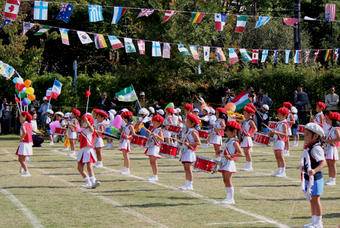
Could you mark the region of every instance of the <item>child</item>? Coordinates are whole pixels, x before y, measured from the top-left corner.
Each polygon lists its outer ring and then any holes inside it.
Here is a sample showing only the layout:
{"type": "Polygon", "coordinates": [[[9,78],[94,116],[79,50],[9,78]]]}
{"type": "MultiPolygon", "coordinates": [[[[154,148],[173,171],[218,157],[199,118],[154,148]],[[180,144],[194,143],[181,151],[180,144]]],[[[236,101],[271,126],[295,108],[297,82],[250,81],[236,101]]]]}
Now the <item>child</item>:
{"type": "Polygon", "coordinates": [[[225,126],[225,117],[226,111],[224,108],[220,107],[216,108],[216,119],[215,123],[213,127],[213,132],[211,136],[208,138],[210,138],[209,143],[214,145],[215,155],[218,161],[222,160],[221,159],[221,155],[222,137],[221,132],[224,132],[225,126]]]}
{"type": "Polygon", "coordinates": [[[299,137],[298,130],[299,121],[297,113],[298,113],[298,111],[296,107],[292,107],[290,111],[291,112],[295,122],[294,123],[292,126],[291,130],[292,132],[293,138],[293,142],[292,146],[296,147],[297,146],[298,146],[299,137]]]}
{"type": "Polygon", "coordinates": [[[271,130],[270,136],[274,136],[274,152],[277,163],[278,168],[278,172],[272,175],[275,177],[286,177],[286,171],[285,167],[286,167],[284,156],[285,143],[288,139],[288,124],[286,119],[289,113],[289,111],[286,107],[282,107],[277,110],[279,122],[276,128],[271,130]]]}
{"type": "Polygon", "coordinates": [[[294,106],[289,102],[283,102],[283,107],[286,107],[289,111],[289,113],[287,117],[288,129],[288,137],[286,143],[285,141],[284,156],[290,156],[290,147],[289,138],[292,134],[291,130],[292,126],[295,122],[293,114],[290,113],[290,109],[294,106]]]}
{"type": "Polygon", "coordinates": [[[98,160],[98,161],[94,167],[97,168],[101,168],[103,167],[102,158],[102,149],[104,146],[103,136],[102,133],[105,132],[105,127],[103,122],[107,117],[108,119],[108,114],[103,110],[98,110],[100,109],[96,110],[97,122],[94,126],[95,130],[95,138],[94,149],[95,149],[98,160]]]}
{"type": "Polygon", "coordinates": [[[185,104],[184,107],[185,116],[193,111],[193,106],[190,104],[185,104]]]}
{"type": "Polygon", "coordinates": [[[50,128],[50,124],[52,121],[54,112],[52,111],[54,110],[48,109],[46,113],[45,126],[47,130],[47,133],[49,137],[50,142],[49,145],[54,145],[53,138],[53,136],[52,132],[50,128]]]}
{"type": "MultiPolygon", "coordinates": [[[[65,136],[64,148],[63,151],[68,151],[70,147],[70,141],[68,137],[68,135],[69,129],[67,127],[65,136]]],[[[68,123],[70,119],[72,114],[71,112],[67,112],[67,114],[66,112],[64,116],[65,126],[66,126],[66,128],[68,123]]]]}
{"type": "Polygon", "coordinates": [[[252,138],[251,138],[254,133],[257,132],[257,128],[254,121],[253,122],[252,117],[255,113],[255,111],[251,106],[247,106],[243,109],[243,113],[245,120],[242,124],[242,129],[241,133],[242,137],[242,140],[240,145],[243,150],[246,157],[246,167],[240,170],[243,171],[253,171],[252,163],[251,150],[253,146],[252,138]]]}
{"type": "Polygon", "coordinates": [[[96,181],[96,179],[94,175],[93,165],[96,161],[97,160],[96,155],[93,149],[95,135],[94,132],[95,131],[93,126],[94,122],[93,118],[90,114],[86,114],[82,116],[82,125],[83,129],[80,132],[79,140],[80,142],[80,149],[77,156],[78,168],[79,173],[82,175],[86,184],[81,186],[81,187],[90,188],[95,188],[101,183],[96,181]],[[86,163],[87,165],[87,169],[89,177],[87,175],[84,170],[84,167],[86,163]]]}
{"type": "Polygon", "coordinates": [[[128,154],[130,151],[130,141],[134,132],[133,120],[132,119],[133,113],[130,111],[124,111],[121,115],[121,116],[123,120],[126,124],[124,128],[123,129],[121,136],[121,142],[118,148],[121,152],[122,151],[124,159],[124,169],[120,171],[121,174],[125,174],[129,175],[130,173],[130,160],[128,154]]]}
{"type": "MultiPolygon", "coordinates": [[[[115,115],[117,114],[116,110],[112,109],[110,109],[109,112],[109,121],[107,121],[105,126],[106,132],[107,132],[111,133],[111,125],[112,127],[115,119],[115,115]]],[[[112,148],[114,145],[113,140],[111,138],[107,137],[107,146],[106,144],[105,148],[112,148]]]]}
{"type": "Polygon", "coordinates": [[[324,149],[325,153],[326,160],[328,167],[329,178],[325,183],[325,185],[334,186],[336,185],[336,175],[337,171],[336,167],[336,163],[339,159],[339,157],[337,147],[340,141],[340,129],[336,121],[340,121],[340,114],[337,112],[332,112],[327,116],[326,121],[327,123],[330,127],[325,137],[324,141],[326,144],[326,148],[324,149]]]}
{"type": "Polygon", "coordinates": [[[37,113],[38,112],[34,111],[31,113],[32,117],[31,123],[32,125],[32,135],[33,143],[33,147],[41,147],[41,145],[44,141],[44,139],[43,138],[38,136],[38,135],[43,136],[43,133],[38,130],[37,123],[36,118],[37,120],[37,113]]]}
{"type": "Polygon", "coordinates": [[[193,190],[193,182],[192,165],[196,160],[195,150],[196,151],[197,151],[197,147],[201,144],[199,136],[197,130],[194,128],[199,124],[199,120],[197,116],[191,113],[190,112],[187,116],[185,124],[186,124],[186,132],[183,138],[181,143],[182,145],[182,150],[180,160],[182,163],[184,168],[186,179],[186,184],[178,189],[185,190],[193,190]]]}
{"type": "MultiPolygon", "coordinates": [[[[59,122],[60,123],[60,127],[66,127],[66,123],[64,119],[62,118],[64,118],[64,114],[61,112],[59,111],[55,113],[55,120],[59,122]]],[[[61,140],[61,136],[55,135],[53,137],[54,141],[58,142],[59,140],[60,138],[61,140]]]]}
{"type": "Polygon", "coordinates": [[[325,115],[324,117],[323,110],[327,109],[326,108],[326,104],[322,102],[316,102],[316,112],[317,112],[313,121],[310,121],[318,124],[323,128],[324,127],[325,121],[325,115]]]}
{"type": "Polygon", "coordinates": [[[225,185],[226,191],[226,199],[217,204],[235,204],[234,197],[234,189],[232,183],[232,174],[236,172],[236,166],[234,160],[235,157],[243,156],[237,137],[238,133],[241,129],[241,126],[235,121],[228,121],[226,124],[226,133],[228,138],[225,145],[223,152],[223,157],[221,161],[221,166],[218,171],[222,173],[223,181],[225,185]]]}
{"type": "Polygon", "coordinates": [[[166,107],[166,113],[164,123],[163,123],[165,127],[164,133],[164,137],[165,143],[168,143],[168,145],[171,141],[171,133],[172,132],[168,131],[168,127],[173,124],[173,119],[174,109],[172,107],[168,107],[167,109],[166,107]]]}
{"type": "Polygon", "coordinates": [[[69,154],[70,158],[71,157],[75,156],[75,144],[77,137],[77,130],[79,127],[79,123],[77,118],[80,117],[81,113],[78,109],[73,109],[72,112],[71,119],[68,123],[67,125],[68,127],[68,138],[70,141],[70,146],[71,150],[69,154]]]}
{"type": "Polygon", "coordinates": [[[305,195],[310,202],[312,214],[312,222],[304,225],[304,227],[317,228],[322,228],[322,208],[320,198],[323,192],[323,188],[324,184],[323,177],[321,170],[326,164],[324,154],[320,141],[324,134],[323,130],[318,124],[314,123],[308,123],[305,127],[304,136],[305,148],[302,157],[301,156],[300,168],[302,175],[301,174],[302,179],[301,186],[305,195]]]}
{"type": "Polygon", "coordinates": [[[268,133],[269,131],[269,130],[266,126],[270,125],[269,124],[269,106],[267,104],[263,104],[261,109],[259,113],[259,114],[261,117],[262,123],[265,124],[262,129],[263,132],[268,133]]]}
{"type": "Polygon", "coordinates": [[[27,112],[22,112],[20,116],[20,121],[21,125],[20,132],[20,141],[16,154],[18,156],[18,160],[21,166],[20,171],[21,174],[24,170],[24,173],[20,176],[24,177],[28,177],[31,176],[28,170],[26,159],[27,156],[31,156],[33,155],[32,144],[33,146],[32,131],[32,123],[31,125],[32,115],[27,112]]]}
{"type": "Polygon", "coordinates": [[[164,140],[164,134],[162,129],[161,126],[164,121],[163,117],[159,115],[155,115],[152,119],[152,125],[153,127],[151,131],[145,128],[144,127],[145,130],[149,135],[146,147],[147,148],[145,152],[146,156],[149,156],[150,164],[153,172],[153,176],[152,177],[148,179],[148,181],[153,182],[158,181],[158,172],[157,159],[162,158],[159,154],[161,144],[164,140]]]}

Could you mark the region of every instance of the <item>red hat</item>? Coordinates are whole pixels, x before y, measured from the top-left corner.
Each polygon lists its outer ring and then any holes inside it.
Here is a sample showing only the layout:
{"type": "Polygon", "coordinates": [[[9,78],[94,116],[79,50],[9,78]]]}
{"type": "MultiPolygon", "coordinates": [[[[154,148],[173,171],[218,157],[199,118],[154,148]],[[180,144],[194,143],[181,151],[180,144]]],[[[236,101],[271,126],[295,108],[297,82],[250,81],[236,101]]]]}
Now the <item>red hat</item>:
{"type": "Polygon", "coordinates": [[[99,113],[97,112],[101,110],[96,108],[92,110],[94,111],[93,112],[97,114],[99,113]]]}
{"type": "Polygon", "coordinates": [[[290,112],[288,108],[284,107],[282,107],[278,109],[277,112],[278,114],[282,114],[287,116],[290,112]]]}
{"type": "Polygon", "coordinates": [[[174,109],[172,107],[168,107],[167,109],[166,107],[166,112],[173,114],[174,114],[174,109]]]}
{"type": "Polygon", "coordinates": [[[239,132],[241,129],[241,127],[239,123],[235,121],[228,121],[226,124],[227,127],[230,127],[238,130],[239,132]]]}
{"type": "Polygon", "coordinates": [[[289,109],[294,106],[289,102],[283,102],[283,106],[289,109]]]}
{"type": "Polygon", "coordinates": [[[133,116],[133,113],[130,111],[126,111],[122,113],[121,116],[122,118],[130,116],[133,116]]]}
{"type": "Polygon", "coordinates": [[[21,112],[21,115],[26,116],[27,121],[30,122],[32,121],[32,115],[28,112],[21,112]]]}
{"type": "Polygon", "coordinates": [[[88,114],[84,114],[82,117],[82,120],[85,121],[85,117],[86,117],[91,125],[95,124],[94,123],[94,120],[92,116],[93,115],[88,114]]]}
{"type": "Polygon", "coordinates": [[[253,103],[248,103],[246,106],[250,107],[255,110],[256,110],[256,109],[253,103]]]}
{"type": "Polygon", "coordinates": [[[152,119],[152,121],[156,121],[162,123],[164,122],[164,118],[160,115],[159,114],[155,115],[152,119]]]}
{"type": "Polygon", "coordinates": [[[101,110],[98,109],[96,113],[101,116],[105,118],[108,118],[108,114],[105,112],[107,111],[101,110]]]}
{"type": "Polygon", "coordinates": [[[73,108],[72,113],[79,117],[81,114],[81,113],[78,109],[74,109],[73,108]]]}
{"type": "Polygon", "coordinates": [[[249,106],[245,106],[243,110],[243,111],[247,112],[251,114],[255,114],[255,110],[249,106]]]}
{"type": "Polygon", "coordinates": [[[193,109],[193,106],[190,104],[186,104],[185,103],[184,108],[190,111],[194,110],[193,109]]]}
{"type": "Polygon", "coordinates": [[[188,115],[187,113],[187,118],[196,125],[200,123],[200,121],[197,115],[195,115],[191,113],[189,113],[188,115]]]}
{"type": "Polygon", "coordinates": [[[326,104],[323,102],[316,102],[316,106],[318,106],[323,109],[326,109],[326,104]]]}
{"type": "Polygon", "coordinates": [[[329,119],[334,120],[340,121],[340,113],[336,112],[331,112],[328,116],[329,119]]]}
{"type": "Polygon", "coordinates": [[[226,114],[226,110],[222,107],[218,107],[217,109],[216,107],[216,111],[218,111],[220,113],[226,114]]]}

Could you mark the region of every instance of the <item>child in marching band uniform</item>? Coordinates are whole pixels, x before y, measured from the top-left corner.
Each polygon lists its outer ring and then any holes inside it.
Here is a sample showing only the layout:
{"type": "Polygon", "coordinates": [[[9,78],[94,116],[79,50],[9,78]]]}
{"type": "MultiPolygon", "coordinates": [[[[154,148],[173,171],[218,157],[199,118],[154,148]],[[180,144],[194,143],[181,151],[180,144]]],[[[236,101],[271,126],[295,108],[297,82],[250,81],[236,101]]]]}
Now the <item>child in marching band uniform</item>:
{"type": "Polygon", "coordinates": [[[326,144],[326,148],[324,149],[325,153],[326,160],[328,167],[329,178],[328,179],[325,183],[325,185],[335,186],[336,184],[336,175],[337,171],[336,167],[336,163],[339,159],[339,156],[337,147],[339,146],[340,138],[340,129],[338,124],[340,120],[340,114],[337,112],[332,112],[327,116],[326,121],[327,123],[330,127],[327,132],[324,141],[326,144]]]}
{"type": "Polygon", "coordinates": [[[87,188],[95,188],[101,183],[96,181],[93,168],[93,163],[95,163],[97,159],[96,154],[93,148],[94,144],[95,134],[94,126],[93,128],[94,121],[93,117],[89,114],[84,114],[82,117],[82,125],[83,129],[80,132],[79,140],[80,144],[80,149],[78,152],[77,160],[78,164],[78,170],[84,179],[87,184],[80,186],[87,188]],[[85,163],[87,166],[88,176],[84,170],[85,163]]]}
{"type": "Polygon", "coordinates": [[[18,156],[18,160],[21,166],[20,171],[22,177],[27,177],[31,176],[28,170],[26,159],[26,157],[31,156],[33,155],[33,151],[32,147],[33,145],[32,130],[32,126],[31,122],[32,118],[31,114],[27,112],[22,112],[20,115],[20,121],[21,125],[20,132],[20,141],[16,154],[18,156]]]}
{"type": "Polygon", "coordinates": [[[161,126],[164,121],[163,117],[159,115],[155,115],[152,119],[152,125],[153,127],[151,131],[145,128],[145,130],[149,135],[148,140],[146,144],[146,148],[147,148],[145,152],[146,156],[149,156],[150,164],[153,172],[153,176],[152,177],[148,179],[148,181],[153,182],[158,181],[158,172],[157,159],[161,158],[160,153],[159,155],[161,145],[164,140],[164,134],[162,129],[161,126]]]}
{"type": "Polygon", "coordinates": [[[289,111],[289,113],[287,117],[288,131],[288,138],[286,142],[285,143],[284,156],[290,156],[290,145],[289,138],[292,134],[291,129],[293,124],[295,124],[294,116],[293,115],[290,111],[290,109],[294,106],[289,102],[283,102],[283,107],[286,107],[289,111]]]}
{"type": "Polygon", "coordinates": [[[221,162],[221,166],[218,171],[222,173],[223,181],[225,185],[226,191],[226,199],[222,201],[216,204],[235,204],[234,197],[234,190],[232,182],[232,174],[236,172],[236,166],[234,160],[235,157],[243,156],[239,142],[237,138],[238,133],[241,129],[241,126],[235,121],[228,121],[226,124],[226,133],[228,138],[223,149],[223,156],[221,162]]]}
{"type": "Polygon", "coordinates": [[[243,109],[243,113],[245,120],[242,124],[242,128],[241,133],[243,139],[242,140],[240,145],[243,150],[246,157],[246,167],[240,170],[245,171],[253,171],[252,163],[251,150],[253,146],[252,138],[251,138],[253,134],[257,132],[257,128],[255,123],[252,119],[252,117],[255,113],[255,109],[254,109],[249,105],[243,109]]]}
{"type": "MultiPolygon", "coordinates": [[[[108,113],[109,113],[109,119],[106,123],[105,125],[106,129],[107,132],[111,133],[111,126],[113,126],[114,121],[116,113],[117,114],[116,110],[112,109],[110,109],[108,113]]],[[[114,144],[112,139],[108,137],[107,138],[107,143],[105,147],[105,148],[109,148],[113,147],[114,144]]]]}
{"type": "Polygon", "coordinates": [[[166,108],[166,110],[165,119],[163,124],[165,128],[164,133],[164,138],[165,142],[169,144],[171,141],[171,133],[172,132],[168,131],[168,127],[173,124],[173,119],[174,109],[171,107],[170,107],[166,108]]]}
{"type": "Polygon", "coordinates": [[[66,114],[65,112],[64,118],[66,129],[65,138],[64,147],[63,151],[68,151],[70,147],[70,141],[68,137],[68,133],[70,130],[71,129],[67,128],[67,126],[72,114],[71,112],[67,112],[66,114]]]}
{"type": "Polygon", "coordinates": [[[276,161],[277,161],[278,171],[278,172],[272,175],[275,177],[286,177],[286,166],[284,156],[285,143],[288,139],[288,124],[286,119],[289,113],[289,111],[286,107],[282,107],[277,110],[279,122],[276,128],[271,130],[270,136],[274,136],[274,150],[276,161]]]}
{"type": "Polygon", "coordinates": [[[67,125],[68,127],[68,138],[70,141],[70,146],[71,150],[69,154],[70,158],[71,157],[75,156],[75,143],[77,139],[77,130],[79,127],[78,117],[80,117],[81,113],[78,109],[73,109],[72,112],[71,116],[71,120],[69,121],[67,125]]]}
{"type": "Polygon", "coordinates": [[[108,115],[104,110],[100,110],[94,110],[95,114],[96,112],[96,124],[94,124],[95,134],[94,149],[95,149],[98,161],[97,161],[96,165],[93,166],[96,168],[101,168],[103,167],[102,158],[102,149],[104,146],[103,135],[101,135],[105,132],[105,128],[104,121],[107,117],[108,119],[108,115]]]}
{"type": "Polygon", "coordinates": [[[121,138],[121,142],[118,148],[121,152],[122,151],[124,159],[124,169],[120,171],[121,174],[125,174],[129,175],[130,173],[130,160],[128,154],[130,151],[130,141],[134,132],[134,126],[132,118],[133,114],[131,111],[124,111],[121,115],[121,116],[125,123],[125,125],[122,131],[121,138]]]}
{"type": "Polygon", "coordinates": [[[182,140],[181,145],[182,143],[182,148],[180,160],[182,163],[184,168],[186,179],[186,184],[178,189],[185,190],[193,190],[193,182],[192,165],[196,160],[195,150],[196,151],[197,151],[197,147],[201,144],[199,136],[197,130],[195,129],[198,124],[199,124],[199,120],[197,116],[191,113],[189,113],[186,117],[186,132],[182,140]]]}
{"type": "Polygon", "coordinates": [[[326,164],[323,150],[320,142],[324,135],[324,131],[318,124],[314,123],[308,123],[305,127],[304,135],[304,139],[305,145],[303,155],[301,156],[300,167],[302,180],[301,185],[303,192],[306,197],[310,202],[312,215],[312,222],[303,226],[303,227],[318,228],[323,228],[322,219],[322,209],[320,197],[322,195],[324,186],[323,175],[321,170],[326,164]]]}
{"type": "Polygon", "coordinates": [[[209,143],[214,145],[215,155],[218,161],[222,160],[221,159],[221,155],[222,137],[221,132],[224,132],[225,126],[225,117],[226,111],[224,108],[220,107],[219,107],[217,108],[216,109],[216,119],[215,123],[213,127],[213,132],[211,136],[209,136],[209,143]]]}
{"type": "Polygon", "coordinates": [[[297,113],[298,113],[298,111],[296,107],[292,107],[290,110],[290,112],[291,112],[295,122],[293,123],[295,124],[293,124],[291,129],[293,138],[293,142],[292,146],[298,146],[299,137],[298,130],[299,121],[297,113]]]}
{"type": "Polygon", "coordinates": [[[316,112],[317,112],[314,118],[311,122],[317,123],[319,125],[323,128],[324,128],[325,122],[325,117],[323,113],[323,110],[327,109],[326,108],[326,104],[322,102],[316,102],[316,112]]]}

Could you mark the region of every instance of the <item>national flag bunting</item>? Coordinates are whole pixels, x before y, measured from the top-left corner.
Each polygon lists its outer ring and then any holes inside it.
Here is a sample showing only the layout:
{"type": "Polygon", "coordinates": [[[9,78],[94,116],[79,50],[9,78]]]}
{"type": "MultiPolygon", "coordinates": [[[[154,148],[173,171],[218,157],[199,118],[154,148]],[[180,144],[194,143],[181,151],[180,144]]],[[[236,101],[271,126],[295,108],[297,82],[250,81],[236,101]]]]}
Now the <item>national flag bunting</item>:
{"type": "Polygon", "coordinates": [[[288,26],[292,26],[300,21],[298,20],[300,19],[294,18],[283,18],[283,21],[284,25],[288,26]]]}
{"type": "Polygon", "coordinates": [[[98,5],[88,5],[89,21],[92,22],[96,22],[103,21],[102,8],[102,6],[98,5]]]}
{"type": "Polygon", "coordinates": [[[318,56],[320,52],[320,51],[321,50],[317,49],[314,54],[314,56],[313,61],[316,62],[318,58],[318,56]]]}
{"type": "Polygon", "coordinates": [[[103,35],[101,34],[96,34],[94,35],[95,47],[98,49],[103,48],[107,48],[107,44],[103,35]]]}
{"type": "Polygon", "coordinates": [[[224,27],[226,22],[227,14],[215,14],[215,30],[218,31],[223,31],[224,27]]]}
{"type": "Polygon", "coordinates": [[[93,42],[89,35],[85,32],[81,31],[77,31],[77,34],[82,44],[88,44],[93,42]]]}
{"type": "Polygon", "coordinates": [[[325,62],[328,62],[332,51],[332,49],[327,49],[326,51],[325,58],[325,62]]]}
{"type": "Polygon", "coordinates": [[[119,21],[124,15],[127,9],[128,8],[120,7],[114,7],[114,12],[111,24],[117,24],[119,21]]]}
{"type": "Polygon", "coordinates": [[[124,44],[126,53],[132,53],[136,52],[136,49],[131,38],[124,38],[124,44]]]}
{"type": "Polygon", "coordinates": [[[252,63],[258,63],[259,59],[259,50],[257,49],[253,49],[252,58],[252,63]]]}
{"type": "Polygon", "coordinates": [[[145,53],[145,41],[143,40],[138,40],[137,43],[140,55],[144,55],[145,53]]]}
{"type": "Polygon", "coordinates": [[[22,36],[24,36],[34,25],[34,23],[26,22],[24,22],[23,25],[23,31],[22,36]]]}
{"type": "Polygon", "coordinates": [[[178,44],[178,48],[179,52],[183,55],[190,55],[190,54],[187,48],[182,44],[178,44]]]}
{"type": "Polygon", "coordinates": [[[251,103],[251,101],[249,97],[249,94],[245,91],[243,91],[235,97],[231,102],[235,104],[236,106],[236,110],[234,111],[239,111],[243,109],[248,103],[251,103]]]}
{"type": "Polygon", "coordinates": [[[246,49],[239,49],[241,56],[244,62],[248,62],[252,60],[252,59],[248,53],[246,49]]]}
{"type": "Polygon", "coordinates": [[[168,20],[174,16],[178,13],[178,11],[170,10],[166,10],[165,15],[163,19],[162,24],[163,24],[168,21],[168,20]]]}
{"type": "Polygon", "coordinates": [[[216,55],[218,62],[226,61],[226,58],[224,53],[222,49],[223,48],[216,48],[216,55]]]}
{"type": "Polygon", "coordinates": [[[49,26],[44,25],[44,26],[35,33],[32,35],[38,36],[42,35],[51,29],[51,27],[49,26]]]}
{"type": "Polygon", "coordinates": [[[114,51],[115,50],[121,48],[125,47],[124,46],[120,40],[115,36],[113,36],[109,35],[108,38],[111,45],[114,51]]]}
{"type": "Polygon", "coordinates": [[[11,20],[9,19],[5,19],[3,23],[0,27],[1,28],[2,28],[11,22],[11,20]]]}
{"type": "Polygon", "coordinates": [[[301,50],[295,50],[294,63],[297,64],[301,64],[301,58],[302,60],[301,56],[302,58],[301,53],[302,53],[301,50]]]}
{"type": "Polygon", "coordinates": [[[198,50],[196,45],[189,45],[189,48],[193,57],[195,60],[199,60],[200,58],[199,57],[198,50]]]}
{"type": "Polygon", "coordinates": [[[66,23],[68,23],[69,20],[74,7],[72,4],[66,3],[61,3],[61,7],[60,11],[57,16],[56,19],[64,21],[66,23]]]}
{"type": "Polygon", "coordinates": [[[255,29],[256,28],[258,28],[266,24],[271,18],[271,17],[264,16],[260,16],[257,22],[256,23],[255,29]]]}
{"type": "Polygon", "coordinates": [[[128,87],[116,93],[115,92],[115,96],[119,101],[126,102],[132,102],[138,100],[138,98],[134,89],[132,85],[128,87]]]}
{"type": "Polygon", "coordinates": [[[308,63],[311,51],[312,50],[305,50],[305,63],[308,63]]]}
{"type": "Polygon", "coordinates": [[[170,59],[171,51],[171,47],[169,43],[163,43],[163,50],[162,57],[165,58],[170,59]]]}
{"type": "Polygon", "coordinates": [[[50,100],[52,89],[53,88],[48,88],[46,91],[46,95],[45,95],[48,101],[49,100],[50,100]]]}
{"type": "Polygon", "coordinates": [[[145,16],[146,17],[150,16],[154,11],[154,9],[141,9],[140,13],[138,14],[137,18],[145,16]]]}
{"type": "Polygon", "coordinates": [[[333,58],[334,62],[337,62],[339,55],[339,49],[335,49],[334,52],[333,58]]]}
{"type": "Polygon", "coordinates": [[[0,75],[6,78],[6,80],[9,80],[14,74],[16,72],[14,68],[11,66],[1,61],[0,62],[0,75]]]}
{"type": "Polygon", "coordinates": [[[285,64],[288,64],[289,62],[289,61],[291,50],[285,50],[285,64]]]}
{"type": "Polygon", "coordinates": [[[161,47],[160,42],[156,41],[152,41],[152,56],[155,57],[161,57],[162,55],[161,51],[161,47]]]}
{"type": "Polygon", "coordinates": [[[62,84],[62,83],[55,79],[54,82],[51,92],[51,96],[50,94],[51,99],[57,99],[60,94],[61,94],[62,84]]]}
{"type": "Polygon", "coordinates": [[[239,60],[237,54],[238,53],[236,53],[234,48],[229,48],[229,60],[230,64],[234,64],[238,62],[239,60]]]}
{"type": "Polygon", "coordinates": [[[5,19],[14,20],[12,21],[16,20],[19,10],[20,5],[20,1],[18,0],[6,0],[5,8],[4,13],[4,15],[3,15],[5,19]]]}
{"type": "Polygon", "coordinates": [[[266,60],[268,56],[268,50],[263,50],[262,53],[261,59],[261,63],[265,63],[266,60]]]}
{"type": "Polygon", "coordinates": [[[248,16],[238,15],[237,16],[237,20],[235,32],[240,32],[240,33],[244,32],[245,27],[248,19],[248,16]]]}
{"type": "Polygon", "coordinates": [[[277,63],[278,62],[278,58],[279,52],[278,50],[274,50],[273,59],[273,63],[277,63]]]}
{"type": "Polygon", "coordinates": [[[206,46],[203,47],[204,57],[204,61],[208,62],[210,58],[210,47],[206,46]]]}
{"type": "Polygon", "coordinates": [[[196,12],[192,13],[192,15],[191,24],[198,23],[200,23],[203,18],[205,14],[203,13],[197,12],[196,12]]]}
{"type": "Polygon", "coordinates": [[[336,17],[336,4],[332,4],[328,3],[325,6],[325,20],[330,22],[334,22],[336,17]]]}
{"type": "Polygon", "coordinates": [[[34,4],[34,20],[47,20],[48,16],[48,2],[40,1],[35,1],[34,4]]]}
{"type": "Polygon", "coordinates": [[[61,37],[62,43],[65,45],[70,45],[69,40],[68,33],[69,29],[59,28],[59,30],[61,37]]]}

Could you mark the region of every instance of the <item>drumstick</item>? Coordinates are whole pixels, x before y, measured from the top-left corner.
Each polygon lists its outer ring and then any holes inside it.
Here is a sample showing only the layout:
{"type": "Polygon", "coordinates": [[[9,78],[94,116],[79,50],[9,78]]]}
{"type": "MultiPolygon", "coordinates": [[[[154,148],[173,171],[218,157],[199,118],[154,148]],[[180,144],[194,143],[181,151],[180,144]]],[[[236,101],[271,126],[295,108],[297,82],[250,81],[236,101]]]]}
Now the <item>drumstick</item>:
{"type": "Polygon", "coordinates": [[[262,124],[271,131],[273,132],[275,129],[270,128],[269,126],[263,123],[262,124]]]}

